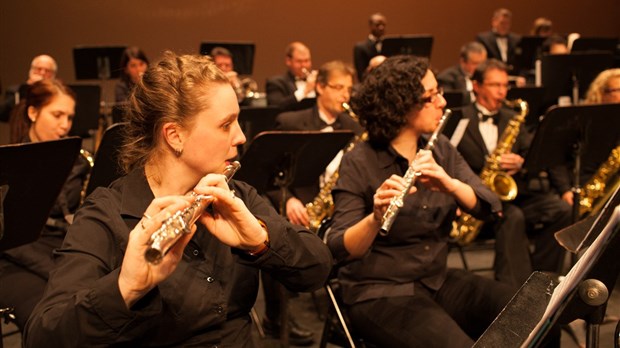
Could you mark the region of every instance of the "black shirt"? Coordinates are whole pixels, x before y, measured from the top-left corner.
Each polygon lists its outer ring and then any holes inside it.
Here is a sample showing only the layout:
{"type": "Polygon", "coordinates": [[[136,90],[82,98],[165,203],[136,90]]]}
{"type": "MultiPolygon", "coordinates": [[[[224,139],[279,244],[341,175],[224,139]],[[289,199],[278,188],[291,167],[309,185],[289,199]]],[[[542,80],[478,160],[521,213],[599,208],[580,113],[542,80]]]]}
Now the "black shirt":
{"type": "MultiPolygon", "coordinates": [[[[411,296],[414,292],[414,282],[420,282],[432,289],[439,289],[446,277],[448,248],[447,241],[457,207],[455,199],[449,194],[431,191],[423,186],[416,184],[418,191],[406,198],[388,235],[384,238],[378,234],[366,255],[341,267],[339,277],[342,283],[345,302],[349,304],[382,297],[411,296]]],[[[394,173],[403,177],[409,162],[392,148],[384,149],[373,148],[368,142],[359,144],[343,158],[339,171],[340,177],[333,192],[336,207],[331,231],[327,234],[328,246],[337,260],[342,261],[349,256],[344,246],[343,236],[346,230],[373,211],[373,195],[382,182],[394,173]]],[[[433,150],[434,159],[449,175],[471,186],[479,200],[471,213],[479,219],[502,208],[495,194],[485,187],[456,150],[442,135],[433,150]]],[[[423,148],[426,140],[421,137],[418,148],[423,148]]]]}
{"type": "Polygon", "coordinates": [[[219,345],[251,348],[249,311],[254,304],[258,289],[259,268],[268,272],[288,288],[295,291],[311,291],[323,285],[331,267],[331,255],[319,238],[300,227],[294,227],[283,219],[248,184],[232,181],[231,185],[252,213],[266,223],[272,248],[257,258],[224,245],[201,225],[185,250],[184,256],[171,276],[160,284],[128,310],[118,289],[118,277],[129,235],[154,197],[142,169],[137,169],[112,184],[110,188],[99,188],[91,194],[78,212],[61,249],[57,250],[57,266],[51,274],[45,295],[34,311],[24,333],[24,344],[31,347],[54,346],[196,346],[219,345]]]}

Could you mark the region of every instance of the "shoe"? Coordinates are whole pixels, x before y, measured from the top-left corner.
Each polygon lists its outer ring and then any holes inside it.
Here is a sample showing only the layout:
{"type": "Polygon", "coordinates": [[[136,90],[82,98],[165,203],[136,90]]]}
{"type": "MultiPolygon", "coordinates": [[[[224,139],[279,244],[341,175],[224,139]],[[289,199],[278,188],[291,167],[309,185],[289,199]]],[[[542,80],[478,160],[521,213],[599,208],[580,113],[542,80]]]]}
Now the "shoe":
{"type": "MultiPolygon", "coordinates": [[[[289,343],[292,345],[301,346],[305,346],[312,345],[314,342],[313,333],[299,325],[296,321],[289,317],[289,324],[288,322],[289,332],[289,343]]],[[[280,327],[279,323],[273,322],[267,318],[263,318],[263,324],[262,324],[265,334],[277,339],[281,338],[280,337],[280,327]]]]}

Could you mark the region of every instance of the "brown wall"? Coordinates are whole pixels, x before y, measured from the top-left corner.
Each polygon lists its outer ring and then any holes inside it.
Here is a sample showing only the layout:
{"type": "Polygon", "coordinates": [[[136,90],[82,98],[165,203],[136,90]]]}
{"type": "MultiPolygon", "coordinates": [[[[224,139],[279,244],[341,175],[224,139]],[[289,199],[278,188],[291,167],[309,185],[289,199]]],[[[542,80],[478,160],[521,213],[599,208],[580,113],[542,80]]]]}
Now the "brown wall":
{"type": "Polygon", "coordinates": [[[352,45],[367,35],[367,18],[370,13],[381,10],[388,18],[388,34],[432,33],[435,38],[432,61],[435,68],[442,69],[453,63],[461,44],[472,39],[477,32],[488,29],[492,10],[505,5],[514,12],[513,31],[526,34],[535,17],[542,15],[553,19],[556,32],[577,32],[588,35],[620,36],[620,21],[616,20],[620,9],[619,0],[594,0],[587,2],[572,0],[535,1],[531,0],[490,2],[477,0],[422,1],[386,0],[382,2],[363,0],[356,1],[318,0],[313,1],[205,0],[46,0],[1,0],[0,5],[0,80],[5,87],[25,80],[30,60],[36,54],[46,52],[57,58],[60,67],[59,76],[69,83],[74,81],[73,61],[70,49],[77,45],[138,45],[144,49],[152,60],[156,59],[164,49],[170,49],[178,52],[197,53],[200,42],[208,40],[237,41],[254,41],[257,46],[254,76],[262,87],[266,76],[283,72],[283,49],[289,41],[298,40],[306,42],[312,50],[315,66],[335,58],[351,61],[352,45]]]}

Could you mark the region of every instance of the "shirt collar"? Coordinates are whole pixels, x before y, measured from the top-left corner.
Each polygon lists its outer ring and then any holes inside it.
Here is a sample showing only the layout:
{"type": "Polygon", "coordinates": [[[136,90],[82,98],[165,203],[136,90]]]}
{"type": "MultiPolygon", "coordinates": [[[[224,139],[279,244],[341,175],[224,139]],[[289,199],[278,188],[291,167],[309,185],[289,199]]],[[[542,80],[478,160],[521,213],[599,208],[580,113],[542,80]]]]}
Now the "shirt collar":
{"type": "Polygon", "coordinates": [[[132,170],[126,177],[121,194],[122,195],[120,212],[122,216],[128,216],[140,218],[155,197],[149,185],[144,172],[144,168],[140,167],[132,170]]]}

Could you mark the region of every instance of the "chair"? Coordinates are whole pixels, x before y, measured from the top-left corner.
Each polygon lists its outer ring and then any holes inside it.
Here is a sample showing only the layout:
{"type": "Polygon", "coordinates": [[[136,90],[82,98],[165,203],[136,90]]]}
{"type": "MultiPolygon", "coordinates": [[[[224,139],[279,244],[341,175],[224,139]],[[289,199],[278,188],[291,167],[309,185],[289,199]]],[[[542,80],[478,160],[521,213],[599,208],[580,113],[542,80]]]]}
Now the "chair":
{"type": "MultiPolygon", "coordinates": [[[[338,269],[338,265],[335,265],[325,286],[325,289],[329,299],[328,306],[323,332],[321,337],[320,346],[322,348],[326,347],[327,343],[333,343],[339,345],[353,348],[358,347],[368,347],[368,343],[358,337],[356,338],[350,327],[350,323],[341,299],[341,288],[340,283],[337,277],[338,269]]],[[[324,241],[331,227],[331,219],[325,219],[321,224],[316,234],[324,241]]]]}

